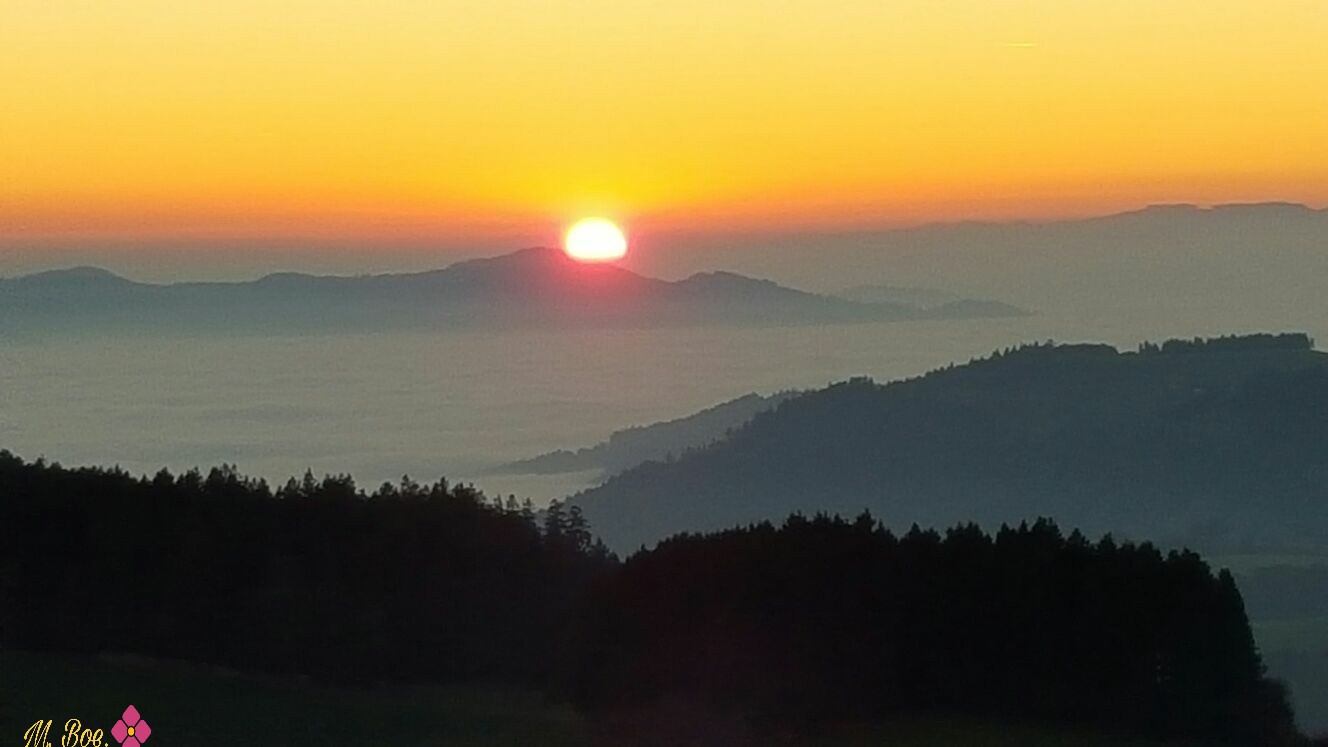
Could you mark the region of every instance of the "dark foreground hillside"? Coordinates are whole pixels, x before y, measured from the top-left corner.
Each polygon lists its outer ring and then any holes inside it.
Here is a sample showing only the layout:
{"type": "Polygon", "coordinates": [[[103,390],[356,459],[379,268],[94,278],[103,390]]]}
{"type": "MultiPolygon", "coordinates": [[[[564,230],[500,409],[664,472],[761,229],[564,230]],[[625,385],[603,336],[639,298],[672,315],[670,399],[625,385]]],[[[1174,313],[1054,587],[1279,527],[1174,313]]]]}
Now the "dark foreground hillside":
{"type": "Polygon", "coordinates": [[[612,563],[573,516],[552,515],[541,532],[528,505],[490,505],[475,489],[445,483],[384,485],[367,495],[344,476],[294,481],[274,491],[227,468],[137,479],[120,472],[26,464],[0,450],[0,523],[7,535],[0,552],[0,643],[13,648],[91,653],[113,651],[206,662],[246,670],[306,674],[338,682],[391,680],[445,682],[489,677],[530,684],[542,680],[580,589],[612,563]]]}
{"type": "Polygon", "coordinates": [[[750,713],[762,720],[807,725],[887,718],[898,713],[961,713],[1013,721],[1046,720],[1169,738],[1202,737],[1244,744],[1272,744],[1290,737],[1284,692],[1264,678],[1240,595],[1226,570],[1215,576],[1194,553],[1161,554],[1151,546],[1118,545],[1109,538],[1095,544],[1043,521],[988,536],[971,524],[940,535],[916,529],[898,538],[865,515],[854,521],[792,517],[779,528],[767,524],[705,536],[677,536],[634,556],[596,591],[573,689],[579,704],[612,711],[666,700],[750,713]]]}
{"type": "Polygon", "coordinates": [[[669,462],[645,463],[573,498],[609,545],[625,551],[681,531],[719,528],[801,512],[827,511],[850,515],[867,508],[893,526],[946,526],[972,520],[991,526],[1043,515],[1082,529],[1231,552],[1276,548],[1288,551],[1324,544],[1328,525],[1328,354],[1316,352],[1307,336],[1291,334],[1170,342],[1124,354],[1107,345],[1033,345],[910,380],[879,385],[862,378],[790,399],[719,442],[669,462]]]}
{"type": "MultiPolygon", "coordinates": [[[[293,481],[275,491],[226,469],[136,479],[121,472],[30,464],[0,451],[0,644],[57,662],[63,654],[182,660],[271,677],[375,689],[406,684],[532,692],[577,705],[590,728],[618,745],[685,727],[713,745],[794,735],[803,743],[863,725],[875,730],[928,718],[944,723],[1039,724],[1075,731],[1249,745],[1300,744],[1283,689],[1264,677],[1240,594],[1227,573],[1214,576],[1196,555],[1068,536],[1045,521],[988,536],[973,526],[895,536],[866,514],[855,521],[791,518],[781,528],[765,525],[705,537],[681,536],[620,563],[593,540],[579,511],[554,504],[539,526],[528,506],[492,503],[470,488],[405,481],[365,494],[347,476],[293,481]]],[[[207,708],[187,705],[171,718],[206,718],[207,708]]]]}
{"type": "MultiPolygon", "coordinates": [[[[807,747],[1181,747],[1213,747],[1202,741],[1162,741],[1035,724],[1013,724],[931,716],[895,719],[888,723],[852,725],[821,735],[746,736],[678,720],[640,719],[601,723],[527,689],[491,685],[335,687],[293,679],[261,677],[192,664],[119,656],[88,657],[0,652],[0,734],[21,735],[40,715],[77,714],[85,724],[101,728],[118,718],[130,692],[139,711],[154,727],[154,740],[191,747],[230,747],[252,743],[299,747],[406,745],[413,747],[807,747]]],[[[62,725],[53,724],[52,737],[62,725]]]]}

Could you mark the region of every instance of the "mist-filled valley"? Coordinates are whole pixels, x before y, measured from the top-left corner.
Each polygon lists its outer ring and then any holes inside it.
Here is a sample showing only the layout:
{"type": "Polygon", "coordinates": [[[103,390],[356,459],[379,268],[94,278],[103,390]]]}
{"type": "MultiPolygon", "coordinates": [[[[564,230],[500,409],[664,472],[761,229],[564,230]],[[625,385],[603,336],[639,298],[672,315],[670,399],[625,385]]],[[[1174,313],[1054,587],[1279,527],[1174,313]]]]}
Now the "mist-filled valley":
{"type": "Polygon", "coordinates": [[[1328,747],[1328,4],[1323,0],[1104,2],[949,0],[457,1],[0,2],[0,746],[793,747],[1328,747]]]}
{"type": "MultiPolygon", "coordinates": [[[[14,452],[77,464],[118,464],[138,473],[231,461],[270,480],[304,472],[350,471],[366,484],[407,474],[473,480],[492,492],[518,492],[544,501],[565,494],[566,479],[493,475],[491,467],[544,452],[594,444],[620,428],[676,418],[749,393],[815,388],[861,375],[885,382],[976,358],[1013,345],[1049,340],[1106,342],[1128,350],[1144,340],[1162,340],[1172,335],[1102,326],[1091,330],[1041,314],[1021,319],[786,328],[555,331],[539,333],[343,335],[279,337],[59,340],[6,344],[1,351],[5,417],[0,432],[14,452]]],[[[1230,329],[1174,325],[1174,336],[1229,333],[1230,329]]]]}
{"type": "MultiPolygon", "coordinates": [[[[1320,542],[1323,515],[1322,388],[1292,375],[1247,391],[1246,373],[1322,368],[1306,346],[1328,337],[1319,260],[1301,222],[1281,231],[1277,208],[1263,208],[1251,233],[1278,248],[1279,266],[1242,276],[1235,268],[1261,264],[1257,251],[1206,253],[1196,240],[1183,261],[1052,250],[1053,238],[1099,230],[1093,221],[1038,227],[949,227],[924,230],[966,237],[945,247],[889,254],[880,266],[816,278],[809,268],[766,267],[784,286],[763,282],[760,256],[718,253],[705,258],[751,275],[705,275],[700,286],[607,272],[615,290],[649,288],[656,306],[633,305],[630,294],[581,302],[575,294],[603,290],[555,257],[527,251],[482,265],[483,292],[444,273],[362,280],[285,276],[251,285],[206,286],[200,302],[189,285],[128,286],[87,271],[1,283],[0,358],[0,447],[24,459],[122,468],[135,475],[227,464],[277,486],[291,476],[349,475],[365,490],[403,478],[471,483],[489,495],[532,499],[536,510],[572,495],[597,534],[622,556],[679,531],[709,530],[827,510],[848,517],[865,507],[895,533],[977,520],[987,531],[1048,515],[1069,529],[1200,550],[1215,568],[1231,567],[1248,609],[1256,642],[1272,676],[1287,679],[1302,728],[1328,728],[1328,542],[1320,542]],[[880,402],[795,420],[778,452],[749,454],[745,466],[725,465],[725,448],[693,456],[773,407],[791,413],[848,380],[868,377],[880,385],[921,376],[1019,348],[1030,358],[1047,342],[1107,345],[1132,354],[1142,343],[1262,332],[1297,333],[1290,350],[1200,357],[1144,375],[1111,361],[1063,388],[1052,368],[1010,369],[1019,353],[981,364],[1008,367],[983,388],[945,388],[949,372],[937,376],[934,401],[909,409],[880,402]],[[1300,430],[1293,466],[1318,472],[1283,474],[1274,449],[1289,412],[1300,430]],[[949,460],[968,442],[995,434],[1002,439],[966,463],[967,484],[949,460]],[[1202,386],[1233,394],[1236,410],[1203,410],[1202,386]],[[1003,245],[975,275],[960,268],[978,245],[1003,245]],[[1267,404],[1266,434],[1241,431],[1236,421],[1267,404]],[[528,277],[530,259],[569,275],[551,285],[528,277]],[[1031,446],[1046,432],[1065,449],[1055,459],[1031,446]],[[1007,420],[1007,431],[961,415],[971,410],[1007,420]],[[463,305],[442,296],[458,287],[471,294],[463,305]],[[1239,473],[1279,493],[1261,496],[1239,473]],[[1205,463],[1218,490],[1202,490],[1205,463]],[[60,309],[60,298],[97,299],[60,309]],[[500,325],[484,314],[505,307],[500,325]]],[[[1190,230],[1196,215],[1182,209],[1176,226],[1149,212],[1147,242],[1190,230]]],[[[1123,241],[1119,224],[1144,218],[1111,218],[1097,243],[1123,241]]],[[[753,429],[736,449],[752,449],[768,430],[753,429]]],[[[860,256],[841,246],[834,257],[860,256]]],[[[1296,220],[1323,220],[1312,210],[1296,220]]]]}

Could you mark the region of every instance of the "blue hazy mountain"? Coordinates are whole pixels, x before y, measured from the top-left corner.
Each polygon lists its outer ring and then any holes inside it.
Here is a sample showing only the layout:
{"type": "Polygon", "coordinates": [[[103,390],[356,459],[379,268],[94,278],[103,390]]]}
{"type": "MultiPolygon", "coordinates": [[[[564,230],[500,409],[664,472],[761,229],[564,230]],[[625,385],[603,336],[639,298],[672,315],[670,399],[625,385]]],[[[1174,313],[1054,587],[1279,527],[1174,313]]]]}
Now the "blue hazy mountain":
{"type": "Polygon", "coordinates": [[[248,282],[179,283],[163,285],[134,282],[94,267],[54,271],[0,281],[0,331],[170,331],[263,332],[571,326],[641,327],[696,324],[769,325],[921,320],[1019,315],[1022,310],[999,304],[953,305],[927,309],[900,303],[862,303],[803,291],[728,272],[699,273],[675,282],[651,278],[611,265],[578,264],[557,250],[536,248],[492,258],[464,261],[436,271],[348,277],[279,273],[248,282]]]}
{"type": "Polygon", "coordinates": [[[942,526],[970,519],[989,526],[1043,515],[1093,531],[1220,549],[1293,548],[1322,544],[1328,530],[1328,354],[1316,351],[1304,334],[1145,345],[1139,352],[1121,352],[1107,345],[1035,345],[884,386],[862,378],[789,399],[718,442],[670,461],[642,464],[574,497],[598,532],[616,548],[633,548],[679,531],[708,530],[800,512],[837,512],[850,515],[867,508],[892,526],[942,526]]]}
{"type": "MultiPolygon", "coordinates": [[[[754,236],[740,241],[727,236],[684,238],[670,244],[670,250],[637,259],[642,270],[673,275],[700,266],[719,267],[800,287],[832,290],[861,301],[863,284],[887,285],[895,289],[937,288],[967,298],[996,298],[1053,317],[1069,316],[1086,320],[1107,319],[1164,334],[1218,333],[1226,330],[1303,329],[1328,316],[1328,210],[1287,203],[1217,205],[1157,205],[1115,215],[1051,221],[964,222],[875,230],[790,233],[754,236]]],[[[865,296],[880,301],[892,297],[878,292],[865,296]]]]}
{"type": "Polygon", "coordinates": [[[643,426],[635,426],[613,432],[608,439],[593,446],[572,450],[562,449],[502,465],[490,471],[505,474],[556,474],[600,469],[604,474],[614,474],[648,461],[668,460],[692,449],[704,447],[726,436],[731,431],[747,423],[757,414],[771,409],[800,393],[791,391],[767,395],[749,394],[708,408],[688,416],[643,426]]]}

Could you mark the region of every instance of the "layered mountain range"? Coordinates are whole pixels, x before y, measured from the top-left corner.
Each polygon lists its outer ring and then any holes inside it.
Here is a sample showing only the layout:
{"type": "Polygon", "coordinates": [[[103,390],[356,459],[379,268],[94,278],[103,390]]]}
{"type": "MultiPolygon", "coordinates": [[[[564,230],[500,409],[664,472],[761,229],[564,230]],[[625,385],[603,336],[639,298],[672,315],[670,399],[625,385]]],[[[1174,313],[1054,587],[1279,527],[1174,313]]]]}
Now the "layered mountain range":
{"type": "Polygon", "coordinates": [[[1249,548],[1290,550],[1323,544],[1328,525],[1328,354],[1314,350],[1307,335],[1289,334],[1164,343],[1124,353],[1108,345],[1033,345],[913,379],[881,384],[862,378],[786,399],[720,440],[678,453],[677,458],[643,463],[573,497],[605,540],[624,551],[678,532],[715,529],[802,512],[852,515],[867,509],[893,527],[946,526],[969,520],[991,526],[1045,516],[1082,529],[1230,552],[1249,548]]]}
{"type": "Polygon", "coordinates": [[[728,272],[705,272],[677,281],[650,278],[610,264],[580,264],[556,249],[535,248],[493,258],[463,261],[437,271],[359,276],[324,276],[289,273],[271,274],[255,281],[152,284],[135,282],[96,268],[75,268],[0,280],[0,331],[197,331],[238,332],[370,331],[396,329],[574,327],[645,327],[679,325],[782,325],[1014,316],[1026,312],[1002,303],[961,299],[929,306],[882,302],[866,303],[799,290],[728,272]]]}

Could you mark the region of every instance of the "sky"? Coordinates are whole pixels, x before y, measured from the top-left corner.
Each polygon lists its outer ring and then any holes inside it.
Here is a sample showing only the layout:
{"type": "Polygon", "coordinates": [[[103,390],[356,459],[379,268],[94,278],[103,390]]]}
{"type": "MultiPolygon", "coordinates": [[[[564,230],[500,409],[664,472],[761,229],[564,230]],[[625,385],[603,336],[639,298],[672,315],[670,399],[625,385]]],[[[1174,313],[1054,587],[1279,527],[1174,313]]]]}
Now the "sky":
{"type": "Polygon", "coordinates": [[[0,0],[0,252],[36,254],[91,250],[167,253],[187,265],[192,252],[359,252],[527,246],[555,242],[566,224],[583,215],[606,215],[637,233],[830,229],[978,219],[1037,219],[1108,213],[1153,203],[1282,200],[1328,205],[1328,3],[1323,0],[728,0],[518,0],[452,1],[240,0],[196,4],[175,0],[0,0]]]}

